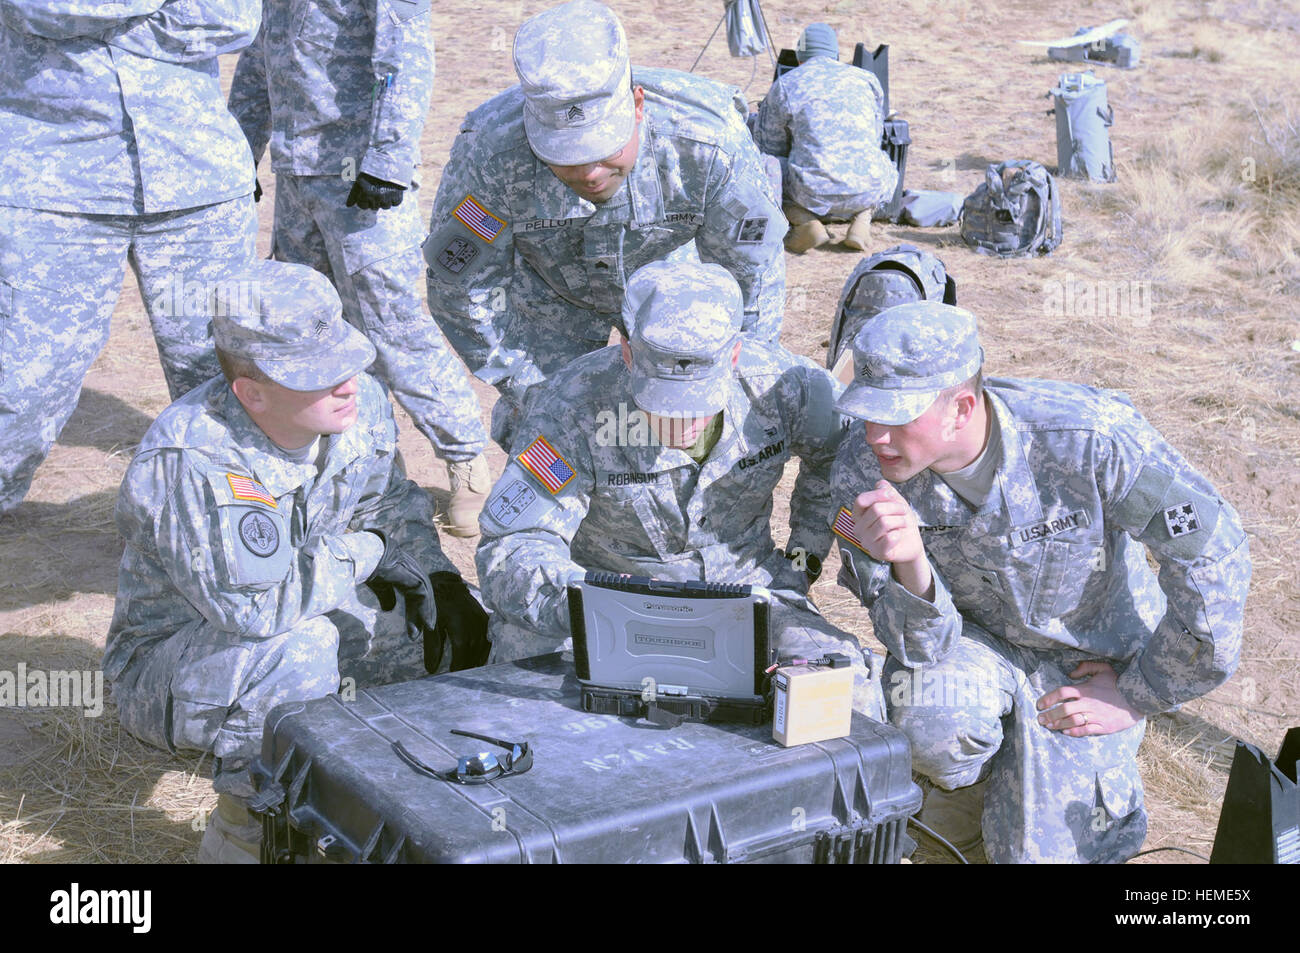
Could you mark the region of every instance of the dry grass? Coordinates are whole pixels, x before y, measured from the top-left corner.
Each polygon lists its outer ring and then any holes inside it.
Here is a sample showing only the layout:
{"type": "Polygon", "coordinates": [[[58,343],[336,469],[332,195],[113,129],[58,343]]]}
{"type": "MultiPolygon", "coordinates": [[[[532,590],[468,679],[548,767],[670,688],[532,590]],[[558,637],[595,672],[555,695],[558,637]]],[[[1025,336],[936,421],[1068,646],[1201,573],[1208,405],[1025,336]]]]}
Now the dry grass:
{"type": "MultiPolygon", "coordinates": [[[[1241,671],[1217,692],[1152,721],[1139,757],[1152,821],[1148,846],[1178,845],[1208,854],[1236,737],[1275,753],[1285,729],[1300,722],[1300,598],[1293,542],[1300,533],[1300,356],[1294,298],[1300,290],[1300,142],[1293,90],[1300,84],[1300,8],[1255,0],[1137,0],[1125,11],[1091,0],[1063,8],[1022,0],[999,4],[906,0],[869,11],[857,0],[764,0],[776,42],[788,46],[805,23],[821,19],[838,28],[846,55],[855,39],[891,43],[892,102],[913,125],[908,186],[969,192],[990,160],[1027,156],[1054,166],[1053,130],[1042,95],[1065,67],[1015,45],[1013,40],[1055,37],[1124,14],[1144,44],[1137,71],[1097,70],[1109,84],[1119,181],[1112,186],[1063,181],[1065,243],[1046,260],[1001,262],[969,254],[955,231],[878,227],[873,249],[907,240],[935,250],[958,280],[960,301],[978,315],[992,375],[1051,377],[1125,389],[1149,418],[1237,507],[1250,536],[1254,566],[1241,671]],[[1045,288],[1070,280],[1144,282],[1154,291],[1149,321],[1126,314],[1047,314],[1045,288]]],[[[111,617],[120,545],[112,523],[112,502],[131,449],[167,398],[134,280],[127,279],[111,341],[91,372],[79,409],[17,514],[0,520],[0,667],[95,668],[111,617]]],[[[111,706],[96,720],[66,709],[0,710],[0,861],[188,862],[198,846],[197,820],[213,802],[206,761],[170,758],[123,734],[111,706]]],[[[508,39],[520,20],[549,3],[450,0],[434,7],[439,42],[437,91],[424,142],[423,208],[427,213],[461,114],[513,80],[508,39]]],[[[616,1],[637,63],[688,67],[716,22],[720,5],[687,0],[637,5],[616,1]]],[[[821,361],[839,287],[858,256],[826,251],[788,259],[790,303],[782,339],[790,349],[821,361]]],[[[839,564],[833,555],[814,594],[831,619],[875,645],[864,612],[833,582],[839,564]]],[[[409,472],[445,500],[446,477],[427,445],[399,413],[409,472]]],[[[719,37],[700,64],[701,74],[744,86],[752,64],[732,61],[719,37]]],[[[261,251],[267,253],[274,182],[264,164],[261,251]]],[[[450,557],[472,578],[472,544],[443,538],[450,557]]],[[[767,87],[763,64],[746,97],[757,102],[767,87]]],[[[1186,855],[1160,852],[1142,862],[1186,862],[1186,855]]],[[[778,495],[776,522],[783,527],[788,507],[778,495]]],[[[480,385],[485,420],[494,395],[480,385]]],[[[499,474],[504,458],[494,449],[490,463],[499,474]]]]}

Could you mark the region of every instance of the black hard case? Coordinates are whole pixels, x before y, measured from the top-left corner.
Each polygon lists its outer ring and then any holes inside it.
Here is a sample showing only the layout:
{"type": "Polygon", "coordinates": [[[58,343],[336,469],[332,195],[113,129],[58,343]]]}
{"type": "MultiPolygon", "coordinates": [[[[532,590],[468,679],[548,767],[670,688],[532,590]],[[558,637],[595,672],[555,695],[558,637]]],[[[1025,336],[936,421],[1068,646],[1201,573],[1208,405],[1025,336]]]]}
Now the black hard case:
{"type": "Polygon", "coordinates": [[[770,724],[752,726],[687,723],[671,730],[581,710],[581,691],[569,657],[554,654],[361,691],[351,703],[336,696],[277,707],[268,718],[262,756],[255,765],[260,791],[254,805],[264,811],[263,862],[491,863],[754,862],[896,863],[913,846],[905,831],[906,819],[920,807],[921,793],[911,779],[909,743],[897,729],[854,714],[850,737],[785,749],[772,740],[770,724]],[[528,772],[480,785],[462,785],[421,775],[393,752],[396,741],[433,769],[453,768],[459,755],[497,748],[449,733],[454,727],[533,746],[535,764],[528,772]]]}

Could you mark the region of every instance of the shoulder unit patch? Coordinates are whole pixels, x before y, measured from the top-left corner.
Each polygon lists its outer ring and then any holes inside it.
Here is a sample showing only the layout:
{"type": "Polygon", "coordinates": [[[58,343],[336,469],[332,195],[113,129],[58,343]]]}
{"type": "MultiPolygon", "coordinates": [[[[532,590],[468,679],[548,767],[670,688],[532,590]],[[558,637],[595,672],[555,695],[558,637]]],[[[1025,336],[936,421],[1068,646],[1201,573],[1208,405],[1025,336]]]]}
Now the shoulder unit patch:
{"type": "Polygon", "coordinates": [[[1163,510],[1165,524],[1171,538],[1180,538],[1196,532],[1201,528],[1200,522],[1196,508],[1193,502],[1189,500],[1163,510]]]}
{"type": "Polygon", "coordinates": [[[250,510],[239,520],[238,533],[241,541],[250,552],[259,557],[268,557],[275,553],[280,544],[280,536],[275,521],[258,510],[250,510]]]}

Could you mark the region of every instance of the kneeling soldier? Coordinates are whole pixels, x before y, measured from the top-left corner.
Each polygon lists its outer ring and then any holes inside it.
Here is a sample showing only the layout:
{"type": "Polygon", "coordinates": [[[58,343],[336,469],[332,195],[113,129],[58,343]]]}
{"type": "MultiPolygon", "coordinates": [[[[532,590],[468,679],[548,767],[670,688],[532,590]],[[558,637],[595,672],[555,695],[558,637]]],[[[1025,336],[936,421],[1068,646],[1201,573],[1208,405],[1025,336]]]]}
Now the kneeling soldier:
{"type": "Polygon", "coordinates": [[[1246,538],[1236,511],[1136,410],[1124,394],[1062,382],[981,378],[983,354],[971,313],[932,301],[888,308],[865,325],[853,342],[856,376],[837,406],[862,421],[842,441],[832,474],[843,565],[840,581],[869,607],[875,633],[890,651],[885,673],[890,718],[912,741],[913,768],[933,781],[921,818],[970,853],[997,862],[1123,862],[1139,850],[1146,833],[1146,817],[1136,755],[1147,717],[1203,695],[1225,681],[1237,666],[1250,564],[1246,538]],[[1158,577],[1147,564],[1147,550],[1160,566],[1158,577]]]}
{"type": "Polygon", "coordinates": [[[123,479],[115,519],[125,541],[118,595],[104,662],[124,727],[142,740],[170,750],[213,752],[218,806],[204,834],[199,861],[256,862],[261,825],[246,807],[254,791],[248,765],[260,749],[265,715],[277,704],[320,697],[339,690],[341,673],[363,684],[415,677],[439,668],[445,639],[452,642],[452,668],[481,664],[487,652],[485,614],[441,549],[426,493],[405,477],[388,396],[363,370],[375,359],[375,347],[341,318],[341,301],[327,278],[306,266],[267,261],[223,284],[215,306],[214,338],[224,377],[215,377],[166,409],[150,428],[123,479]],[[378,610],[400,610],[409,639],[397,633],[378,610]]]}
{"type": "Polygon", "coordinates": [[[823,618],[806,596],[830,543],[828,471],[843,429],[833,406],[840,387],[829,374],[809,361],[741,336],[742,296],[735,280],[721,265],[655,261],[636,272],[629,281],[622,313],[631,339],[584,356],[561,369],[530,397],[511,461],[483,507],[477,562],[486,604],[493,610],[494,661],[519,658],[565,648],[569,633],[566,580],[573,571],[604,570],[659,578],[759,585],[775,591],[771,633],[781,659],[837,651],[849,654],[856,668],[854,708],[878,718],[883,708],[869,653],[823,618]],[[773,493],[792,454],[802,460],[791,503],[789,552],[776,548],[770,526],[773,493]]]}

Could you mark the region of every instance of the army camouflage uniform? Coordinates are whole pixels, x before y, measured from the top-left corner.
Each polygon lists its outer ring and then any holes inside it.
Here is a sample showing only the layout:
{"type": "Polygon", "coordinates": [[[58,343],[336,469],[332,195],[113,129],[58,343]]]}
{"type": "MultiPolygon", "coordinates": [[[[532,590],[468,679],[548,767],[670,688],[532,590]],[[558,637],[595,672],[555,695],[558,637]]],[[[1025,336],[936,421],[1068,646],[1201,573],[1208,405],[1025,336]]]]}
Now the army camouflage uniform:
{"type": "MultiPolygon", "coordinates": [[[[773,492],[793,455],[801,460],[791,502],[789,552],[801,549],[817,563],[830,546],[825,514],[830,502],[828,472],[843,428],[832,404],[842,385],[807,360],[743,337],[738,367],[727,375],[721,435],[701,465],[684,450],[659,445],[650,435],[638,407],[634,380],[617,345],[583,356],[528,395],[529,414],[520,427],[514,454],[479,516],[483,535],[475,558],[485,603],[493,612],[490,635],[496,662],[570,647],[566,581],[573,572],[605,570],[679,581],[691,580],[756,585],[774,590],[773,641],[782,659],[840,651],[850,656],[856,669],[855,708],[876,718],[884,716],[876,672],[855,639],[823,619],[807,596],[810,577],[774,545],[770,526],[773,492]],[[555,452],[570,475],[557,490],[555,473],[539,475],[535,447],[555,452]]],[[[671,332],[679,339],[696,320],[691,310],[704,296],[688,287],[672,305],[685,327],[671,332]]],[[[641,270],[639,274],[690,263],[660,263],[641,270]]]]}
{"type": "MultiPolygon", "coordinates": [[[[1124,394],[1061,382],[991,379],[984,387],[1002,442],[992,492],[974,508],[929,468],[896,487],[915,512],[934,579],[934,602],[912,595],[862,549],[842,508],[836,526],[843,563],[839,581],[868,605],[875,633],[889,650],[884,686],[891,719],[911,739],[915,769],[947,791],[987,781],[982,823],[985,852],[990,862],[1122,862],[1137,852],[1146,834],[1146,818],[1136,756],[1145,721],[1117,733],[1072,737],[1039,724],[1035,703],[1046,693],[1073,683],[1068,674],[1085,659],[1107,661],[1118,673],[1117,688],[1130,706],[1147,715],[1165,711],[1216,688],[1235,670],[1241,646],[1243,608],[1250,572],[1247,543],[1236,511],[1141,417],[1124,394]],[[1147,565],[1145,546],[1161,565],[1159,580],[1147,565]]],[[[860,421],[844,437],[832,473],[832,497],[851,513],[854,499],[882,478],[860,421]]]]}
{"type": "Polygon", "coordinates": [[[777,79],[761,104],[755,127],[755,140],[763,153],[780,157],[784,199],[824,220],[852,219],[857,213],[877,208],[891,198],[897,185],[897,169],[880,147],[883,131],[883,92],[877,79],[871,72],[817,54],[777,79]]]}
{"type": "Polygon", "coordinates": [[[171,750],[212,750],[218,758],[242,763],[259,752],[265,713],[281,702],[319,697],[339,689],[340,671],[364,684],[425,675],[421,644],[400,638],[387,645],[368,645],[367,631],[375,628],[377,604],[367,590],[357,588],[374,570],[385,548],[379,536],[363,530],[380,529],[430,571],[456,571],[439,547],[427,494],[404,476],[388,397],[378,383],[365,374],[358,376],[360,417],[345,433],[333,436],[321,469],[289,461],[249,419],[223,377],[214,379],[167,409],[151,427],[123,482],[115,518],[126,545],[121,567],[118,598],[104,663],[124,725],[141,739],[171,750]]]}
{"type": "Polygon", "coordinates": [[[424,265],[418,248],[424,233],[418,203],[419,143],[434,84],[434,51],[428,0],[370,0],[361,4],[330,0],[265,0],[262,31],[240,59],[232,85],[229,103],[259,163],[269,141],[276,184],[273,251],[278,260],[307,264],[331,278],[343,300],[345,317],[373,341],[380,357],[372,372],[384,381],[441,458],[451,463],[473,460],[487,442],[478,404],[463,370],[421,302],[424,265]],[[346,206],[352,182],[361,172],[407,188],[402,203],[388,210],[346,206]]]}
{"type": "Polygon", "coordinates": [[[335,374],[317,385],[356,378],[356,421],[340,434],[321,436],[317,457],[301,461],[275,445],[247,413],[224,377],[215,378],[167,408],[149,429],[123,480],[115,516],[126,545],[120,568],[118,596],[103,663],[124,726],[136,737],[169,750],[212,751],[218,760],[215,788],[243,798],[253,793],[246,765],[260,750],[263,722],[270,709],[281,702],[319,697],[339,689],[341,673],[365,684],[424,675],[423,646],[404,637],[405,625],[390,625],[365,583],[386,553],[381,533],[429,572],[456,572],[440,548],[427,494],[404,476],[392,411],[382,385],[356,368],[374,359],[374,347],[342,321],[337,295],[324,278],[306,267],[263,262],[260,271],[278,284],[284,322],[303,341],[253,345],[275,364],[275,374],[335,374]],[[296,307],[312,296],[332,302],[332,314],[296,307]],[[323,290],[284,268],[298,270],[319,281],[323,290]]]}
{"type": "MultiPolygon", "coordinates": [[[[743,119],[744,105],[737,91],[705,79],[667,69],[635,69],[632,82],[645,88],[645,100],[635,167],[620,190],[610,200],[594,205],[560,181],[530,147],[523,124],[524,96],[516,85],[467,115],[443,173],[425,246],[430,309],[459,354],[478,377],[499,387],[510,406],[526,388],[578,356],[606,345],[611,325],[623,329],[619,313],[626,277],[651,260],[692,255],[691,242],[700,260],[719,263],[735,276],[745,296],[745,330],[762,343],[778,342],[785,295],[784,235],[787,227],[743,119]]],[[[494,414],[494,437],[504,438],[499,412],[494,414]]]]}
{"type": "Polygon", "coordinates": [[[237,0],[131,0],[106,5],[57,0],[0,0],[0,226],[0,511],[15,508],[77,403],[83,377],[106,341],[127,258],[136,275],[173,400],[218,373],[208,332],[207,289],[232,264],[250,260],[255,254],[256,221],[252,202],[253,170],[247,145],[223,103],[217,56],[247,46],[259,26],[257,5],[237,0]]]}

